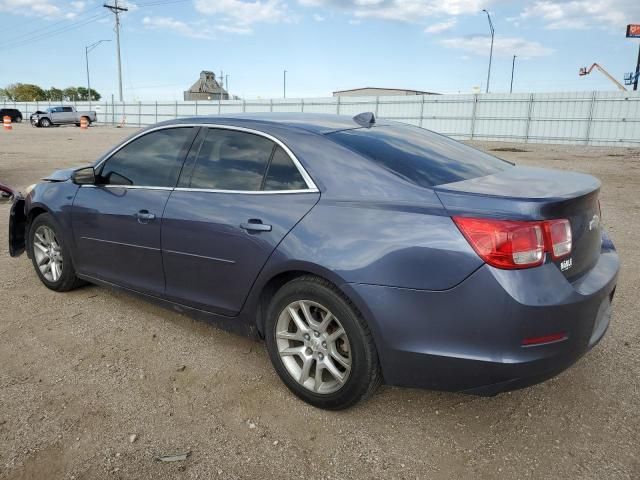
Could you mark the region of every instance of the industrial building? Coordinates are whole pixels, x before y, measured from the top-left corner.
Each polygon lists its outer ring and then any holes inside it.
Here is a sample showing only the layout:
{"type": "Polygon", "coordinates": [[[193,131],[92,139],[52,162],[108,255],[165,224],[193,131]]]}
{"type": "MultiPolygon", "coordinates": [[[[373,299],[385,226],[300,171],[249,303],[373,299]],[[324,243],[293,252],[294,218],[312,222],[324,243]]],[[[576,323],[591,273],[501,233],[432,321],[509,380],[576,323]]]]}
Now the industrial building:
{"type": "Polygon", "coordinates": [[[438,95],[438,93],[432,92],[412,90],[391,88],[366,87],[362,88],[336,91],[333,92],[333,97],[354,96],[402,96],[425,95],[438,95]]]}
{"type": "Polygon", "coordinates": [[[230,98],[228,93],[216,79],[216,77],[214,73],[210,71],[202,71],[199,78],[188,90],[184,92],[184,101],[207,100],[229,100],[230,98]]]}

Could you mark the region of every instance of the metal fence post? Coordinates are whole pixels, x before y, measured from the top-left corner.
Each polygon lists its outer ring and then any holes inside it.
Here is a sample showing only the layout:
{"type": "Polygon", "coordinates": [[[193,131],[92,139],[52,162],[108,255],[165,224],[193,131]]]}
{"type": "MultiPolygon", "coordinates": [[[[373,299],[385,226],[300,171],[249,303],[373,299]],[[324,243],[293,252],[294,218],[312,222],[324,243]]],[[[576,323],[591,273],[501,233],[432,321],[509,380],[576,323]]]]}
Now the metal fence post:
{"type": "Polygon", "coordinates": [[[270,99],[270,112],[273,112],[273,99],[270,99]]]}
{"type": "Polygon", "coordinates": [[[178,102],[176,99],[175,104],[175,117],[173,118],[177,119],[178,117],[178,102]]]}
{"type": "Polygon", "coordinates": [[[586,130],[585,140],[584,141],[585,145],[589,145],[591,133],[593,118],[594,109],[596,100],[596,91],[593,91],[590,105],[589,114],[586,130]]]}
{"type": "Polygon", "coordinates": [[[301,112],[304,113],[304,107],[305,103],[304,102],[304,98],[302,98],[300,99],[301,103],[301,112]]]}
{"type": "Polygon", "coordinates": [[[423,128],[424,113],[425,103],[425,95],[422,95],[421,107],[420,112],[419,127],[422,128],[423,128]]]}
{"type": "Polygon", "coordinates": [[[198,102],[196,99],[195,104],[195,116],[198,116],[198,102]]]}
{"type": "Polygon", "coordinates": [[[525,137],[525,143],[528,143],[529,139],[531,122],[532,120],[532,112],[534,100],[534,94],[530,94],[529,98],[529,102],[527,118],[525,137]]]}
{"type": "Polygon", "coordinates": [[[243,111],[242,109],[243,113],[246,112],[246,101],[244,98],[242,101],[243,111]]]}
{"type": "Polygon", "coordinates": [[[337,98],[337,105],[336,112],[339,116],[340,114],[340,110],[341,98],[339,95],[337,98]]]}
{"type": "Polygon", "coordinates": [[[380,97],[378,96],[376,96],[375,107],[375,116],[377,119],[379,110],[380,97]]]}
{"type": "Polygon", "coordinates": [[[470,139],[471,138],[473,141],[475,134],[475,126],[477,113],[478,95],[479,94],[474,94],[472,110],[470,139]]]}
{"type": "Polygon", "coordinates": [[[219,100],[218,105],[218,115],[222,114],[221,113],[221,97],[217,100],[219,100]]]}
{"type": "Polygon", "coordinates": [[[156,99],[155,104],[155,123],[158,123],[158,103],[156,99]]]}

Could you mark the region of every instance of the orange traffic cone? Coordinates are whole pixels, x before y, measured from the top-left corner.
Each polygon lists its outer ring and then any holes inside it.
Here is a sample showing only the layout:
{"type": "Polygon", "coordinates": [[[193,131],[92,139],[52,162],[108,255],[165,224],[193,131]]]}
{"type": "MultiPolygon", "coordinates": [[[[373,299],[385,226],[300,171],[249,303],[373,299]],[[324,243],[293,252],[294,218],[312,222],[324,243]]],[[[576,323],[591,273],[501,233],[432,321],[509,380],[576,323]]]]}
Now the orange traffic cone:
{"type": "Polygon", "coordinates": [[[81,117],[80,122],[80,128],[83,129],[88,129],[89,123],[87,117],[81,117]]]}
{"type": "Polygon", "coordinates": [[[3,124],[4,130],[12,130],[11,119],[11,117],[9,116],[4,116],[3,119],[3,124]]]}

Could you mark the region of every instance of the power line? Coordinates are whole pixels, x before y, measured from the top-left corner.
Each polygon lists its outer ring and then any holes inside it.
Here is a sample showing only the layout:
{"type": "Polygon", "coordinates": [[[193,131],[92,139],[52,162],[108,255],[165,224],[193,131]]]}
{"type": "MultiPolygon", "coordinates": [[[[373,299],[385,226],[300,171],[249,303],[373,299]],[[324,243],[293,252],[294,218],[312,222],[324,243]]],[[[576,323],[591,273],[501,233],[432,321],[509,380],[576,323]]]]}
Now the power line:
{"type": "Polygon", "coordinates": [[[36,34],[32,37],[12,42],[2,45],[1,50],[13,49],[41,41],[84,26],[107,17],[107,15],[99,14],[84,20],[70,24],[49,32],[36,34]]]}
{"type": "Polygon", "coordinates": [[[81,21],[84,16],[90,13],[95,10],[99,9],[101,7],[95,7],[82,13],[71,19],[67,18],[59,20],[55,22],[15,36],[11,36],[11,42],[16,41],[25,37],[29,37],[31,35],[35,35],[43,33],[47,30],[55,29],[56,26],[70,22],[70,23],[81,21]]]}
{"type": "Polygon", "coordinates": [[[190,2],[192,0],[158,0],[156,1],[152,1],[152,2],[133,4],[137,7],[159,6],[167,5],[171,4],[182,3],[190,2]]]}

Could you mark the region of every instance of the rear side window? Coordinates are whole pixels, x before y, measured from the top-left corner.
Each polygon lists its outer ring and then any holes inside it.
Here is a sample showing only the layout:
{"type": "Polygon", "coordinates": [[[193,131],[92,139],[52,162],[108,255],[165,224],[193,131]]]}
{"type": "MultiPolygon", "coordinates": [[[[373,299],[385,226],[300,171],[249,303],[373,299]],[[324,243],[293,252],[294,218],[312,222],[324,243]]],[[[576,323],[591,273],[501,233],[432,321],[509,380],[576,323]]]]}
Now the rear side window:
{"type": "Polygon", "coordinates": [[[364,156],[385,169],[410,182],[423,187],[430,187],[493,174],[513,166],[507,162],[444,136],[417,127],[396,125],[375,127],[368,129],[351,129],[332,133],[327,136],[340,144],[364,156]]]}
{"type": "Polygon", "coordinates": [[[189,127],[156,130],[132,141],[109,158],[104,165],[100,175],[102,184],[136,186],[175,187],[181,168],[186,150],[193,134],[193,129],[189,127]]]}
{"type": "Polygon", "coordinates": [[[272,141],[258,135],[237,131],[218,129],[209,129],[199,149],[190,184],[190,188],[198,188],[220,190],[251,191],[260,190],[267,166],[275,145],[272,141]]]}
{"type": "Polygon", "coordinates": [[[280,146],[278,146],[271,160],[265,180],[263,189],[268,191],[287,190],[299,190],[308,189],[305,181],[290,157],[280,146]]]}

